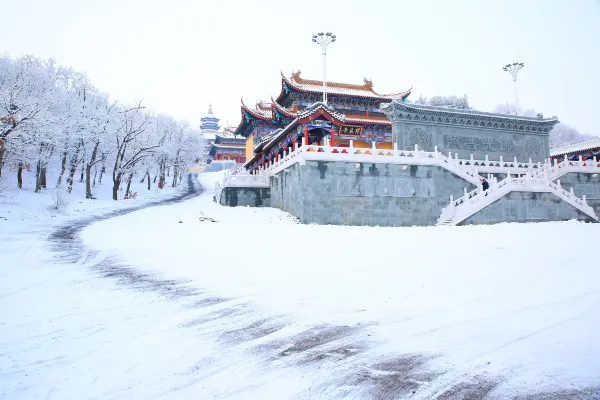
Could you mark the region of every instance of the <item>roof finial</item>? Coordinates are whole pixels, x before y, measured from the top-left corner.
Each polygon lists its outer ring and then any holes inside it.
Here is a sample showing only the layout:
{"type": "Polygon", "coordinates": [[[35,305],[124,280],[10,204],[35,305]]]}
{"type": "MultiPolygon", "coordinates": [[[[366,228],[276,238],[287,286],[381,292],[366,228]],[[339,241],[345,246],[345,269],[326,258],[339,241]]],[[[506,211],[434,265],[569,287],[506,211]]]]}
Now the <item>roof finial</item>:
{"type": "Polygon", "coordinates": [[[212,109],[212,104],[213,103],[209,102],[208,114],[211,115],[213,114],[212,109]]]}

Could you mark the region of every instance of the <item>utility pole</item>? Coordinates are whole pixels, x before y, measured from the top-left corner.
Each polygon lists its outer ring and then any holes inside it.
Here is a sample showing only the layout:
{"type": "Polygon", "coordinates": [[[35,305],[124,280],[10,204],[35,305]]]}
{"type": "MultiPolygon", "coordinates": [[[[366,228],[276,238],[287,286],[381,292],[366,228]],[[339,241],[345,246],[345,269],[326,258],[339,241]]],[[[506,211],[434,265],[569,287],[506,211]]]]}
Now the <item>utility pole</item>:
{"type": "Polygon", "coordinates": [[[514,83],[515,105],[515,115],[519,115],[520,108],[519,104],[518,95],[517,76],[518,72],[526,65],[523,63],[519,63],[515,62],[515,63],[505,65],[502,70],[508,72],[512,75],[512,78],[514,83]]]}
{"type": "Polygon", "coordinates": [[[323,59],[323,103],[327,105],[326,73],[326,56],[327,48],[329,44],[336,41],[336,36],[330,32],[325,33],[321,32],[312,37],[312,41],[319,44],[321,46],[323,59]]]}

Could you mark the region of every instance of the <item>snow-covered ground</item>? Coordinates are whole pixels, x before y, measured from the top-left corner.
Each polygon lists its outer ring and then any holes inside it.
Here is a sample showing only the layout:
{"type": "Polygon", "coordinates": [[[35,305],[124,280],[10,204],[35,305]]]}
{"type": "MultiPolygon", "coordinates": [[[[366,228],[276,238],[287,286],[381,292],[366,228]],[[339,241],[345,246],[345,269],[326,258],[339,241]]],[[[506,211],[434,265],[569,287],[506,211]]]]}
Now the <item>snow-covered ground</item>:
{"type": "Polygon", "coordinates": [[[44,241],[54,226],[21,222],[22,228],[1,220],[0,317],[0,398],[18,399],[29,398],[158,398],[349,399],[512,398],[600,398],[600,269],[593,262],[600,225],[575,222],[458,227],[388,228],[303,225],[277,209],[225,208],[212,202],[212,187],[221,173],[201,174],[206,193],[190,200],[146,209],[89,224],[74,236],[63,230],[44,241]]]}

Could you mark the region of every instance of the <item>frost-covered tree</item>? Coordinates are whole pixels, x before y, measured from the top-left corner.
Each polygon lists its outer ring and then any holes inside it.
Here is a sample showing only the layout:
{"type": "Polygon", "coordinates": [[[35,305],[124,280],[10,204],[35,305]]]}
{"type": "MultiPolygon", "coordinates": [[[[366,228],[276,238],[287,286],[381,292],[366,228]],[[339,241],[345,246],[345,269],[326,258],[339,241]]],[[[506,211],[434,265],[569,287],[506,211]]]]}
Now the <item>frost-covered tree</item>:
{"type": "Polygon", "coordinates": [[[24,171],[34,170],[36,174],[36,192],[43,191],[47,187],[46,174],[47,168],[54,168],[57,178],[56,187],[65,186],[69,193],[76,182],[85,182],[87,198],[94,199],[92,188],[102,181],[102,176],[107,169],[113,173],[113,198],[117,199],[121,184],[127,182],[126,199],[130,191],[131,181],[136,173],[147,179],[149,190],[152,184],[150,177],[151,171],[156,171],[160,178],[159,188],[164,188],[169,171],[173,171],[172,187],[180,183],[187,168],[202,152],[198,142],[189,126],[165,116],[156,117],[139,102],[129,106],[125,106],[110,100],[109,96],[98,91],[85,75],[71,69],[58,66],[51,60],[46,61],[30,56],[13,59],[0,56],[0,179],[4,167],[17,171],[17,185],[22,188],[22,175],[24,171]]]}
{"type": "Polygon", "coordinates": [[[468,110],[471,109],[468,102],[468,98],[466,94],[460,97],[455,95],[445,96],[434,96],[430,98],[427,98],[421,95],[415,102],[415,104],[429,105],[432,106],[449,108],[458,109],[464,109],[468,110]]]}
{"type": "MultiPolygon", "coordinates": [[[[595,139],[596,137],[579,133],[576,129],[568,125],[561,123],[557,123],[550,132],[550,147],[557,147],[582,142],[588,140],[595,139]]],[[[498,104],[494,110],[495,113],[515,115],[515,110],[516,108],[514,104],[505,103],[505,104],[498,104]]],[[[520,112],[519,115],[527,117],[536,117],[538,114],[534,109],[527,109],[520,112]]]]}
{"type": "MultiPolygon", "coordinates": [[[[504,103],[506,104],[498,104],[494,110],[493,112],[497,113],[504,114],[516,115],[516,105],[514,104],[504,103]]],[[[524,110],[520,110],[519,115],[529,117],[536,117],[537,115],[536,111],[532,109],[528,109],[524,110]]]]}
{"type": "Polygon", "coordinates": [[[597,139],[597,137],[592,136],[579,133],[576,129],[572,127],[565,124],[560,123],[556,124],[550,133],[550,143],[551,147],[558,147],[566,145],[571,144],[587,141],[588,140],[597,139]]]}

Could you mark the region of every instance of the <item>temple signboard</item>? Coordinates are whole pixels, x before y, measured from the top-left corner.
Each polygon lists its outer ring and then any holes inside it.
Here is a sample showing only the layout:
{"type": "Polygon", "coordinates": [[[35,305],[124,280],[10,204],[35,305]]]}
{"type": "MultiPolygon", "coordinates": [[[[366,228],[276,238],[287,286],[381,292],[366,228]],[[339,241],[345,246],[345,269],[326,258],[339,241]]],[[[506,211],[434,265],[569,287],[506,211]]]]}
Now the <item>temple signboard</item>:
{"type": "Polygon", "coordinates": [[[358,126],[342,125],[339,130],[339,134],[343,136],[361,136],[363,128],[362,126],[358,126]]]}

